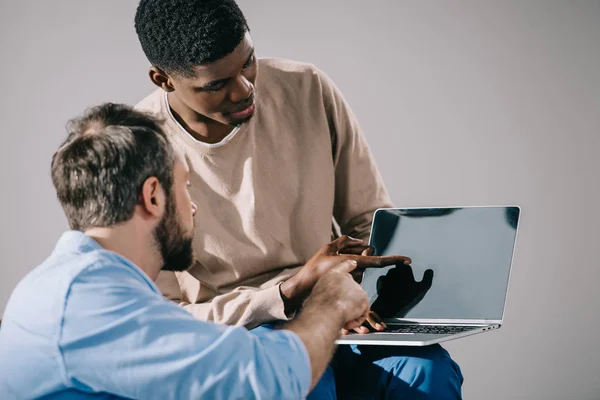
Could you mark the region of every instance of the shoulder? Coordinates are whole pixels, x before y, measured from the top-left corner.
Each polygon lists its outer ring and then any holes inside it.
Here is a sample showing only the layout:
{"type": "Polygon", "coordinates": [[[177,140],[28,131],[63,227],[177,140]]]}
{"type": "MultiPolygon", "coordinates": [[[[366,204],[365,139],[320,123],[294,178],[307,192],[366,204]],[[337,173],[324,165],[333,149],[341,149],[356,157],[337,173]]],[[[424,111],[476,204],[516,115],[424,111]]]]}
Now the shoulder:
{"type": "Polygon", "coordinates": [[[158,88],[155,90],[140,101],[135,105],[135,108],[140,111],[150,112],[154,114],[162,115],[165,109],[164,102],[164,93],[165,93],[162,89],[158,88]]]}
{"type": "Polygon", "coordinates": [[[147,312],[157,305],[169,301],[162,297],[159,290],[146,274],[141,269],[112,252],[101,250],[97,250],[95,255],[89,254],[94,258],[74,276],[64,300],[61,339],[62,345],[77,336],[83,337],[97,329],[103,329],[112,323],[116,326],[124,326],[124,321],[136,322],[140,313],[147,312]]]}
{"type": "Polygon", "coordinates": [[[329,81],[328,77],[314,64],[301,62],[279,58],[261,58],[259,61],[258,84],[267,88],[280,87],[296,90],[309,89],[320,89],[324,81],[329,81]]]}
{"type": "Polygon", "coordinates": [[[83,308],[103,301],[102,297],[117,290],[123,293],[143,292],[151,295],[160,293],[147,276],[138,268],[132,264],[128,265],[117,254],[101,249],[82,252],[77,251],[53,254],[21,280],[11,295],[4,317],[13,321],[29,331],[50,338],[59,334],[66,308],[71,303],[83,308]]]}
{"type": "MultiPolygon", "coordinates": [[[[80,255],[81,259],[79,262],[81,266],[71,280],[71,286],[79,285],[84,286],[92,285],[100,289],[105,287],[107,288],[126,287],[130,289],[137,288],[145,291],[149,290],[160,293],[155,285],[147,275],[138,267],[131,262],[116,253],[103,249],[98,249],[91,252],[80,255]]],[[[74,293],[72,287],[70,292],[74,293]]]]}
{"type": "Polygon", "coordinates": [[[318,103],[328,109],[332,104],[344,101],[343,96],[331,78],[314,64],[276,58],[264,58],[259,60],[258,87],[262,92],[267,92],[274,98],[278,100],[284,100],[288,103],[297,102],[309,102],[312,108],[318,103]]]}
{"type": "Polygon", "coordinates": [[[270,74],[277,74],[285,76],[291,76],[295,75],[300,76],[312,75],[321,71],[313,64],[280,58],[261,58],[258,60],[260,71],[265,71],[270,74]]]}

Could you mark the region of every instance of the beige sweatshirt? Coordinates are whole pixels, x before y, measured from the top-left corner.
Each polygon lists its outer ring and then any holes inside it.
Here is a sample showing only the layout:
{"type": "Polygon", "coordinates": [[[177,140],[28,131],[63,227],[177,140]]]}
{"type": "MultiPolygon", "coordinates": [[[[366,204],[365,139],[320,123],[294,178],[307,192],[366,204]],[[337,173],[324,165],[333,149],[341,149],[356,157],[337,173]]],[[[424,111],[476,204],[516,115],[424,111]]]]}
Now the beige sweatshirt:
{"type": "Polygon", "coordinates": [[[165,92],[158,89],[139,103],[138,108],[156,113],[165,120],[165,128],[173,143],[185,153],[191,170],[191,197],[198,207],[194,245],[197,261],[191,269],[181,273],[162,272],[157,283],[166,297],[178,302],[199,319],[251,328],[269,321],[290,319],[292,315],[286,316],[278,285],[295,274],[301,266],[335,235],[334,220],[341,233],[368,240],[373,212],[380,207],[391,207],[390,200],[355,117],[333,82],[312,65],[277,59],[260,59],[256,87],[256,111],[253,118],[216,145],[198,142],[181,127],[171,114],[165,92]]]}

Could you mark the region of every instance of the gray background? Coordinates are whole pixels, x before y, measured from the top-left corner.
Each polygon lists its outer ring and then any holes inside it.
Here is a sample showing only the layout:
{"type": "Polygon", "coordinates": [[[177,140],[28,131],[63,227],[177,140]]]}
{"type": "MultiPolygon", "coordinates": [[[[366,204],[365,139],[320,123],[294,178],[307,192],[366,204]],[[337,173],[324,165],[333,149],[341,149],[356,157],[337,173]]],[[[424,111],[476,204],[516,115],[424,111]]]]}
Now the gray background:
{"type": "MultiPolygon", "coordinates": [[[[483,204],[519,204],[523,209],[504,325],[499,331],[451,342],[446,346],[462,367],[465,376],[464,399],[599,399],[599,301],[598,234],[600,119],[600,1],[422,1],[242,0],[241,5],[249,21],[258,55],[284,57],[315,63],[335,80],[358,116],[395,203],[400,207],[483,204]]],[[[138,45],[132,22],[137,0],[56,0],[52,1],[0,0],[0,51],[3,94],[0,98],[0,175],[1,179],[0,214],[0,309],[18,280],[47,256],[66,224],[49,179],[49,159],[63,137],[66,119],[101,101],[136,102],[152,89],[146,76],[147,62],[138,45]]]]}

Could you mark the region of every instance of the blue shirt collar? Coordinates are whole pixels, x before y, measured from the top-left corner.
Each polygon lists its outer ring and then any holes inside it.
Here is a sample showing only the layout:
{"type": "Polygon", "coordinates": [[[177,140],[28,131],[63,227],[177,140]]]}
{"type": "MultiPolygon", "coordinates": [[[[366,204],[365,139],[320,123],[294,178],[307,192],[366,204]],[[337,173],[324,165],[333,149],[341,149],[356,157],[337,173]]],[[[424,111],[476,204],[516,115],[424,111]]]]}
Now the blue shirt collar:
{"type": "MultiPolygon", "coordinates": [[[[63,233],[60,238],[55,247],[53,254],[60,254],[75,253],[80,254],[87,253],[99,250],[106,250],[95,240],[81,231],[70,230],[63,233]]],[[[160,294],[161,292],[156,285],[145,272],[132,262],[121,255],[110,251],[109,252],[113,254],[124,264],[135,270],[146,283],[150,286],[152,290],[160,294]]]]}
{"type": "Polygon", "coordinates": [[[54,251],[56,253],[72,253],[70,252],[84,253],[104,249],[101,245],[89,236],[80,231],[71,230],[63,233],[56,245],[54,251]]]}

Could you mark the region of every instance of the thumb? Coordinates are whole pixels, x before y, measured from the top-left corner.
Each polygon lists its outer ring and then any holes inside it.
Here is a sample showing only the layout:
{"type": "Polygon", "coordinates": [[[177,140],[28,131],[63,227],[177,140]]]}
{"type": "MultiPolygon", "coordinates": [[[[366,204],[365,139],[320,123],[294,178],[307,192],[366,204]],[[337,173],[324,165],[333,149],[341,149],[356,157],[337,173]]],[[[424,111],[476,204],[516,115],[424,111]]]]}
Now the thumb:
{"type": "Polygon", "coordinates": [[[357,262],[354,260],[345,260],[332,269],[332,271],[340,272],[345,273],[349,273],[354,270],[357,266],[357,262]]]}

